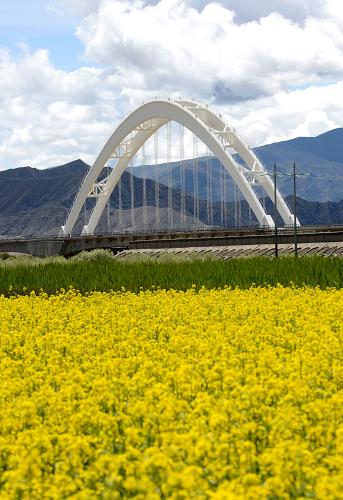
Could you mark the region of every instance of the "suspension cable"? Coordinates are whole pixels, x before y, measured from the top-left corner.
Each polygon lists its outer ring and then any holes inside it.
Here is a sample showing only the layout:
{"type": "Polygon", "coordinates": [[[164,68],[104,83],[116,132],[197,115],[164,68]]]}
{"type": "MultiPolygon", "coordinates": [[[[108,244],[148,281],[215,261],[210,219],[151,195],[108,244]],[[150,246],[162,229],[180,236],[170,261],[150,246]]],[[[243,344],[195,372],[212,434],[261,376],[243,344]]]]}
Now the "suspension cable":
{"type": "Polygon", "coordinates": [[[186,202],[185,187],[185,179],[184,144],[184,129],[183,125],[179,124],[179,135],[180,157],[180,183],[181,191],[180,195],[181,215],[181,223],[185,223],[186,202]]]}
{"type": "Polygon", "coordinates": [[[154,161],[155,159],[154,170],[155,192],[155,206],[156,222],[155,226],[158,230],[160,226],[160,202],[159,197],[160,193],[159,192],[158,172],[159,155],[158,130],[156,130],[154,134],[154,161]]]}
{"type": "Polygon", "coordinates": [[[87,197],[85,198],[84,207],[84,224],[86,227],[87,223],[87,197]]]}
{"type": "MultiPolygon", "coordinates": [[[[107,228],[109,234],[111,231],[111,212],[110,208],[111,196],[108,197],[107,206],[107,228]]],[[[108,163],[107,164],[107,178],[109,177],[110,173],[110,167],[108,163]]]]}
{"type": "Polygon", "coordinates": [[[206,189],[206,208],[207,218],[206,216],[207,223],[210,227],[212,224],[212,220],[210,211],[211,209],[210,204],[211,206],[211,200],[210,202],[211,197],[210,188],[211,188],[210,177],[210,152],[208,148],[207,148],[206,169],[206,184],[207,182],[206,189]]]}
{"type": "Polygon", "coordinates": [[[119,228],[122,229],[123,215],[123,208],[122,189],[122,176],[121,176],[118,182],[118,218],[119,228]]]}
{"type": "Polygon", "coordinates": [[[130,211],[131,227],[133,229],[135,229],[135,190],[134,183],[133,166],[133,162],[130,162],[130,169],[129,167],[130,175],[130,201],[131,207],[130,211]]]}
{"type": "Polygon", "coordinates": [[[242,197],[238,188],[237,186],[238,203],[238,217],[239,227],[243,226],[242,225],[242,197]]]}
{"type": "Polygon", "coordinates": [[[198,211],[198,180],[198,141],[197,137],[194,133],[193,136],[193,225],[196,226],[198,219],[199,216],[198,211]]]}
{"type": "Polygon", "coordinates": [[[235,182],[234,185],[234,213],[235,225],[237,228],[238,224],[238,211],[237,194],[237,186],[235,182]]]}
{"type": "Polygon", "coordinates": [[[143,177],[142,181],[143,187],[142,185],[143,191],[143,205],[142,209],[143,213],[143,228],[146,229],[147,227],[147,173],[146,158],[146,154],[145,143],[143,143],[142,150],[142,157],[143,171],[142,173],[143,177]]]}
{"type": "Polygon", "coordinates": [[[172,132],[171,127],[171,122],[167,122],[167,158],[168,168],[168,224],[171,229],[173,226],[173,188],[172,176],[171,153],[171,136],[172,132]]]}
{"type": "Polygon", "coordinates": [[[222,164],[220,162],[220,226],[223,227],[224,225],[224,172],[224,168],[222,164]]]}
{"type": "Polygon", "coordinates": [[[222,169],[224,170],[223,177],[223,199],[224,203],[223,207],[224,211],[223,216],[223,226],[226,227],[227,225],[228,210],[227,209],[227,183],[228,175],[226,172],[226,170],[222,169]]]}

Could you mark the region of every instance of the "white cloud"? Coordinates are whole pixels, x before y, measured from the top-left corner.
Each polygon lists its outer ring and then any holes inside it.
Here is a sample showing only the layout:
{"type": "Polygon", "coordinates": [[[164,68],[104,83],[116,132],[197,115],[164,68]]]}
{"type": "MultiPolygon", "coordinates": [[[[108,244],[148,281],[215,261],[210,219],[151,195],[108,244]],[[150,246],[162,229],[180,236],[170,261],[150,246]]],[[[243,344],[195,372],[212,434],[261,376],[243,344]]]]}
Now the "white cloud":
{"type": "Polygon", "coordinates": [[[287,89],[294,84],[321,84],[343,77],[343,33],[335,17],[318,18],[310,17],[300,25],[277,13],[272,13],[260,19],[242,24],[235,23],[234,11],[216,3],[209,3],[200,11],[181,0],[162,0],[153,5],[137,1],[102,0],[96,11],[85,17],[76,32],[85,46],[86,56],[97,63],[109,66],[115,73],[120,74],[125,88],[156,91],[182,91],[208,97],[215,94],[218,102],[239,100],[273,94],[287,89]],[[136,81],[130,77],[136,73],[140,76],[136,81]]]}
{"type": "Polygon", "coordinates": [[[133,107],[145,98],[155,95],[192,95],[211,103],[225,113],[230,121],[255,145],[296,136],[316,134],[343,125],[343,12],[341,0],[267,0],[262,2],[226,0],[222,3],[209,3],[202,0],[163,0],[147,3],[140,0],[53,0],[70,9],[80,17],[77,35],[83,42],[89,65],[68,73],[52,66],[47,50],[31,51],[24,46],[22,56],[14,61],[6,50],[0,48],[0,168],[25,164],[48,166],[79,157],[91,162],[119,120],[133,107]]]}
{"type": "Polygon", "coordinates": [[[96,12],[98,8],[101,3],[101,0],[50,0],[48,4],[48,9],[56,12],[61,13],[65,11],[81,16],[85,16],[93,12],[96,12]]]}
{"type": "Polygon", "coordinates": [[[0,168],[25,165],[50,166],[82,156],[87,161],[93,161],[94,153],[106,139],[111,132],[115,124],[125,111],[117,105],[121,104],[125,107],[125,97],[118,101],[114,98],[116,91],[120,94],[119,89],[115,87],[115,81],[111,75],[106,76],[101,70],[93,68],[84,68],[68,73],[54,68],[50,62],[46,51],[39,51],[32,53],[25,52],[18,62],[12,61],[7,53],[0,54],[0,168]]]}
{"type": "MultiPolygon", "coordinates": [[[[234,11],[236,15],[236,20],[241,23],[261,18],[267,16],[272,13],[278,13],[283,16],[296,22],[302,22],[309,17],[322,17],[326,4],[326,0],[265,0],[261,1],[251,0],[223,0],[223,4],[225,7],[234,11]]],[[[201,8],[206,4],[206,0],[195,0],[191,3],[201,8]]]]}
{"type": "Polygon", "coordinates": [[[343,93],[343,81],[324,87],[311,87],[290,92],[279,92],[273,96],[240,105],[228,106],[224,108],[231,121],[247,138],[249,142],[253,145],[275,142],[300,136],[315,136],[334,128],[343,127],[343,103],[341,97],[343,93]]]}
{"type": "MultiPolygon", "coordinates": [[[[235,19],[240,23],[258,19],[266,16],[272,13],[278,13],[285,17],[297,22],[301,22],[308,17],[321,17],[326,14],[328,3],[334,3],[338,9],[341,0],[265,0],[261,1],[251,0],[223,0],[220,2],[215,2],[222,4],[227,9],[235,12],[235,19]]],[[[102,0],[54,0],[57,4],[62,5],[69,10],[82,16],[92,13],[96,13],[102,4],[102,0]]],[[[209,2],[205,0],[185,0],[185,4],[192,6],[201,11],[209,2]]],[[[155,0],[145,1],[146,4],[156,5],[159,2],[155,0]]]]}

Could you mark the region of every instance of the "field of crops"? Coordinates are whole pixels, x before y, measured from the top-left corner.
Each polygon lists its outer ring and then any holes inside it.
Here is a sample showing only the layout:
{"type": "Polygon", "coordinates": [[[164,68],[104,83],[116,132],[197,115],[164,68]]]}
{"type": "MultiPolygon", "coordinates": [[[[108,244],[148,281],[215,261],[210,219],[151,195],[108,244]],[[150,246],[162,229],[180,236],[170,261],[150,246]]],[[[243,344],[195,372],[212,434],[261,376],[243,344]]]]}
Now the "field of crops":
{"type": "Polygon", "coordinates": [[[205,286],[210,289],[229,285],[233,287],[248,288],[253,284],[264,286],[281,284],[288,286],[291,282],[299,286],[304,285],[343,288],[343,259],[316,256],[299,258],[285,257],[278,259],[260,258],[232,259],[227,261],[213,260],[196,260],[189,262],[168,261],[164,262],[144,262],[139,261],[131,263],[116,261],[110,253],[104,252],[86,253],[83,257],[67,260],[60,257],[52,259],[8,259],[0,263],[0,294],[26,293],[33,290],[37,292],[41,289],[50,293],[54,293],[62,288],[67,289],[72,285],[83,293],[90,291],[130,290],[136,292],[154,287],[169,289],[187,290],[194,284],[198,287],[205,286]]]}
{"type": "Polygon", "coordinates": [[[261,288],[175,291],[116,292],[82,295],[73,291],[53,295],[0,297],[1,355],[0,499],[74,498],[78,499],[159,498],[266,499],[310,498],[329,499],[342,498],[343,484],[343,367],[342,362],[343,290],[276,286],[261,288]]]}

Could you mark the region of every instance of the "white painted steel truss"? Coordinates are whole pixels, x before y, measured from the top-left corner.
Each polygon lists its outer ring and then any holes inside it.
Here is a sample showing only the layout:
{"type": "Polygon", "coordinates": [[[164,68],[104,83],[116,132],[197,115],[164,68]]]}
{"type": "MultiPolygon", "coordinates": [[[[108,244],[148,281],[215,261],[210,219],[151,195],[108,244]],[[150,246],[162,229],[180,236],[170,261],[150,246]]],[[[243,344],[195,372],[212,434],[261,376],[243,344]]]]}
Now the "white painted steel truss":
{"type": "MultiPolygon", "coordinates": [[[[131,160],[151,136],[163,126],[173,121],[182,125],[198,137],[219,160],[232,178],[251,208],[261,226],[275,227],[273,218],[267,214],[251,184],[257,184],[263,187],[268,196],[274,200],[274,184],[263,165],[242,137],[223,118],[221,114],[214,111],[205,104],[194,100],[183,99],[159,98],[148,101],[128,115],[118,127],[105,145],[95,162],[88,172],[80,188],[65,224],[61,227],[60,234],[65,235],[71,234],[76,221],[85,202],[88,197],[93,197],[97,200],[88,222],[82,229],[82,234],[93,234],[103,211],[113,191],[131,160]],[[99,176],[110,159],[115,160],[115,165],[109,175],[97,182],[99,176]],[[236,151],[244,161],[246,166],[238,164],[230,152],[236,151]]],[[[293,215],[281,194],[277,189],[277,203],[278,211],[286,225],[293,224],[293,215]]]]}

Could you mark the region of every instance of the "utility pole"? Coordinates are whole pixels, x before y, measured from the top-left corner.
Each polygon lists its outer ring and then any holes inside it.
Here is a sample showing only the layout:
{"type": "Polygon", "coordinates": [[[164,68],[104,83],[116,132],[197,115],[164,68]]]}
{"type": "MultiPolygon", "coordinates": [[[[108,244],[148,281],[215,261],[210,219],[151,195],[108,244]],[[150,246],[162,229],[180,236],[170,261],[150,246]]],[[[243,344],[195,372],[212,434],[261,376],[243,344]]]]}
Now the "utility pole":
{"type": "Polygon", "coordinates": [[[86,197],[84,205],[84,224],[86,227],[87,223],[87,197],[86,197]]]}
{"type": "Polygon", "coordinates": [[[297,225],[297,209],[296,188],[296,165],[294,162],[293,167],[293,202],[294,222],[294,253],[295,257],[298,257],[298,246],[297,225]]]}
{"type": "Polygon", "coordinates": [[[110,211],[110,197],[107,203],[107,232],[110,233],[111,231],[111,225],[110,218],[111,220],[110,211]]]}
{"type": "Polygon", "coordinates": [[[276,167],[276,163],[274,163],[274,232],[275,252],[275,258],[278,258],[278,236],[277,217],[277,178],[276,167]]]}

